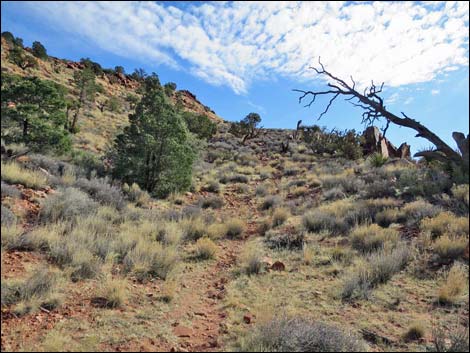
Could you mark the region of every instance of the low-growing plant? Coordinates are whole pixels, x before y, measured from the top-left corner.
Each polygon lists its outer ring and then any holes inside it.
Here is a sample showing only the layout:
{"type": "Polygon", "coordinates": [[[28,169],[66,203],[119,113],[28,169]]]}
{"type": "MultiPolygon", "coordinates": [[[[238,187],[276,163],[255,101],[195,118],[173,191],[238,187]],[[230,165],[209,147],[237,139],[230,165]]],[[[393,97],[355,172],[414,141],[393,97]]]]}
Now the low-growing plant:
{"type": "Polygon", "coordinates": [[[245,228],[245,223],[242,221],[238,219],[232,219],[226,222],[226,224],[227,230],[225,235],[229,238],[242,238],[245,228]]]}
{"type": "Polygon", "coordinates": [[[422,322],[416,321],[412,323],[411,323],[407,331],[404,335],[403,338],[405,342],[417,341],[424,337],[426,330],[422,322]]]}
{"type": "Polygon", "coordinates": [[[47,177],[42,173],[38,171],[34,171],[21,167],[18,163],[14,162],[7,162],[1,161],[1,178],[5,181],[10,184],[19,184],[23,185],[28,188],[38,189],[46,187],[48,185],[47,181],[47,177]]]}
{"type": "Polygon", "coordinates": [[[308,319],[297,317],[290,318],[285,316],[277,316],[270,320],[257,326],[249,336],[242,341],[239,351],[274,352],[343,352],[364,351],[366,346],[358,337],[351,333],[325,323],[312,321],[308,319]]]}
{"type": "Polygon", "coordinates": [[[125,279],[112,278],[109,274],[101,285],[98,292],[99,296],[106,300],[106,306],[110,308],[117,308],[122,306],[126,300],[128,295],[127,283],[125,279]]]}
{"type": "Polygon", "coordinates": [[[255,247],[251,246],[246,248],[242,254],[240,260],[240,265],[242,270],[244,274],[250,275],[259,274],[263,267],[263,262],[258,250],[255,247]]]}
{"type": "Polygon", "coordinates": [[[75,221],[77,217],[87,215],[93,213],[99,205],[89,197],[86,193],[74,188],[66,188],[61,190],[60,190],[55,194],[45,199],[40,212],[40,218],[41,222],[46,223],[61,221],[75,221]]]}
{"type": "Polygon", "coordinates": [[[288,219],[289,215],[289,211],[285,208],[277,208],[274,212],[272,217],[272,221],[273,227],[277,227],[283,224],[288,219]]]}
{"type": "Polygon", "coordinates": [[[260,207],[261,207],[262,210],[267,210],[271,209],[275,207],[279,204],[281,200],[279,196],[267,196],[263,201],[260,207]]]}
{"type": "Polygon", "coordinates": [[[224,202],[222,198],[216,196],[212,196],[212,197],[205,198],[200,201],[200,206],[204,209],[208,208],[217,209],[221,208],[224,204],[224,202]]]}
{"type": "Polygon", "coordinates": [[[441,212],[436,216],[432,218],[427,217],[422,220],[420,224],[420,228],[424,231],[428,231],[435,238],[447,233],[454,235],[469,235],[469,219],[466,217],[456,217],[453,213],[449,212],[441,212]]]}
{"type": "Polygon", "coordinates": [[[434,253],[438,255],[440,261],[446,263],[460,258],[464,256],[466,248],[468,245],[468,238],[460,236],[456,236],[445,234],[434,242],[434,253]]]}
{"type": "Polygon", "coordinates": [[[281,229],[272,229],[265,234],[264,240],[268,247],[272,249],[280,250],[281,249],[300,250],[303,248],[305,237],[304,231],[299,231],[292,229],[283,230],[281,229]]]}
{"type": "Polygon", "coordinates": [[[396,244],[399,239],[399,233],[397,230],[390,228],[382,228],[376,224],[360,226],[354,229],[350,235],[351,239],[351,244],[353,248],[364,253],[367,253],[379,250],[379,249],[383,248],[384,244],[387,243],[396,244]]]}
{"type": "Polygon", "coordinates": [[[195,257],[198,259],[205,260],[214,258],[217,251],[217,246],[211,239],[203,237],[203,238],[198,239],[195,245],[195,257]]]}
{"type": "Polygon", "coordinates": [[[445,283],[441,286],[439,290],[437,299],[438,303],[443,304],[454,304],[458,302],[462,297],[466,289],[468,282],[468,267],[465,269],[463,265],[459,264],[454,264],[447,274],[445,283]]]}
{"type": "Polygon", "coordinates": [[[343,284],[341,292],[341,297],[346,300],[360,298],[368,298],[370,291],[380,284],[388,282],[393,275],[405,268],[411,258],[411,252],[409,248],[404,245],[396,247],[394,250],[385,249],[369,256],[366,261],[360,262],[347,277],[343,280],[343,284]]]}
{"type": "Polygon", "coordinates": [[[184,237],[186,240],[195,241],[207,234],[207,227],[203,220],[199,217],[195,217],[195,218],[184,219],[181,223],[182,225],[184,237]]]}
{"type": "Polygon", "coordinates": [[[17,221],[17,218],[13,212],[8,208],[1,205],[1,220],[2,230],[4,225],[6,227],[11,227],[15,225],[17,221]]]}

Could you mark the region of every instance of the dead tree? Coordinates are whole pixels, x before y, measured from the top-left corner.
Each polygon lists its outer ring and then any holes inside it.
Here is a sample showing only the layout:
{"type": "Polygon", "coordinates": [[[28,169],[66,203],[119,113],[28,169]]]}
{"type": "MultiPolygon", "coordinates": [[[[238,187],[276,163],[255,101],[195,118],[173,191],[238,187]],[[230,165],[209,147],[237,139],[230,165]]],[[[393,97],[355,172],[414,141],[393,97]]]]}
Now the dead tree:
{"type": "Polygon", "coordinates": [[[352,76],[350,78],[352,83],[348,83],[344,80],[335,76],[325,69],[319,58],[319,62],[320,68],[311,67],[317,74],[325,76],[329,79],[328,89],[321,91],[308,91],[296,89],[293,90],[302,94],[299,98],[299,104],[307,97],[311,97],[310,101],[304,107],[310,107],[315,101],[318,96],[327,96],[331,98],[324,111],[319,115],[318,120],[322,118],[328,111],[331,106],[338,97],[346,97],[345,100],[358,107],[364,110],[362,114],[362,123],[370,126],[382,118],[385,119],[385,127],[382,132],[384,136],[390,124],[391,123],[410,128],[417,132],[416,137],[421,137],[426,139],[436,147],[433,150],[416,153],[414,157],[424,157],[438,160],[447,163],[451,163],[462,168],[468,172],[469,166],[469,136],[458,132],[453,133],[454,140],[456,140],[460,153],[456,151],[430,130],[419,122],[409,117],[403,112],[401,112],[402,118],[388,111],[384,105],[383,98],[378,94],[382,92],[384,82],[378,88],[372,81],[370,86],[364,88],[361,94],[356,88],[356,84],[352,76]]]}

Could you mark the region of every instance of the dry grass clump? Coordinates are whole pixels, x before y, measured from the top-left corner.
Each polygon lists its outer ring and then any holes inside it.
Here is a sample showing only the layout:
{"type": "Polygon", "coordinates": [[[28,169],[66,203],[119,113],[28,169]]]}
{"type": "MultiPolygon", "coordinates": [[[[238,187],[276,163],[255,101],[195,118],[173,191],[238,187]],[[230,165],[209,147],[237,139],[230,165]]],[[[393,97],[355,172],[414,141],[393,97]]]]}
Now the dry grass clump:
{"type": "Polygon", "coordinates": [[[353,248],[364,253],[367,253],[379,250],[379,249],[383,248],[384,244],[387,243],[396,244],[399,239],[399,233],[397,230],[389,228],[382,228],[376,224],[360,226],[354,229],[350,235],[351,239],[351,244],[353,248]]]}
{"type": "Polygon", "coordinates": [[[210,208],[214,209],[218,209],[222,207],[224,204],[224,202],[222,198],[216,196],[212,196],[212,197],[205,198],[200,201],[200,206],[204,209],[210,208]]]}
{"type": "Polygon", "coordinates": [[[263,268],[263,264],[261,256],[258,250],[254,246],[250,246],[244,250],[240,258],[240,265],[242,272],[248,275],[259,274],[263,268]]]}
{"type": "Polygon", "coordinates": [[[285,208],[277,208],[274,212],[272,217],[272,221],[273,227],[277,227],[283,224],[288,219],[289,215],[289,210],[288,210],[285,208]]]}
{"type": "Polygon", "coordinates": [[[122,306],[128,297],[128,293],[127,282],[125,279],[112,278],[109,274],[101,285],[98,292],[98,295],[106,300],[106,306],[110,308],[117,308],[122,306]]]}
{"type": "Polygon", "coordinates": [[[468,217],[456,217],[453,213],[449,212],[441,212],[436,216],[432,218],[424,218],[421,222],[420,227],[423,231],[427,231],[431,233],[432,237],[438,237],[446,233],[457,235],[469,235],[469,221],[468,217]]]}
{"type": "Polygon", "coordinates": [[[468,282],[468,268],[463,265],[459,264],[454,264],[447,274],[446,281],[439,290],[437,299],[438,303],[447,305],[448,304],[455,304],[459,302],[462,298],[467,288],[468,282]]]}
{"type": "Polygon", "coordinates": [[[434,253],[438,255],[441,261],[446,262],[458,259],[464,256],[466,247],[468,246],[468,237],[462,237],[445,234],[434,242],[434,253]]]}
{"type": "Polygon", "coordinates": [[[422,200],[418,200],[413,202],[405,204],[402,210],[401,215],[401,219],[398,221],[405,221],[409,224],[415,224],[419,223],[423,219],[429,217],[433,217],[441,212],[441,208],[437,206],[433,205],[426,201],[422,200]]]}
{"type": "Polygon", "coordinates": [[[17,218],[15,214],[8,208],[3,206],[3,203],[1,206],[1,225],[6,227],[10,227],[15,225],[17,221],[17,218]]]}
{"type": "Polygon", "coordinates": [[[12,280],[2,281],[1,296],[1,306],[7,306],[16,304],[13,310],[16,315],[21,316],[37,310],[41,307],[48,310],[52,310],[62,304],[62,296],[56,291],[60,283],[60,279],[58,273],[49,270],[45,268],[41,268],[31,273],[27,279],[22,281],[12,280]]]}
{"type": "Polygon", "coordinates": [[[260,206],[261,210],[268,210],[273,208],[277,206],[281,201],[280,197],[278,196],[271,195],[266,197],[265,198],[260,206]]]}
{"type": "Polygon", "coordinates": [[[41,172],[29,170],[20,166],[17,162],[7,162],[1,161],[1,179],[5,181],[10,184],[19,184],[23,185],[28,188],[38,189],[46,187],[48,183],[47,177],[41,172]]]}
{"type": "Polygon", "coordinates": [[[51,223],[59,221],[74,221],[77,217],[87,215],[94,212],[98,208],[98,204],[89,197],[86,193],[74,188],[66,188],[59,191],[55,194],[45,199],[39,215],[42,223],[51,223]]]}
{"type": "Polygon", "coordinates": [[[171,270],[175,267],[178,262],[179,258],[178,254],[175,248],[171,247],[163,247],[159,242],[152,242],[140,241],[132,250],[128,252],[126,256],[123,260],[124,268],[125,272],[131,272],[140,281],[144,281],[152,277],[157,277],[165,280],[171,270]]]}
{"type": "Polygon", "coordinates": [[[344,331],[334,326],[320,322],[315,322],[308,319],[297,317],[292,318],[276,316],[272,319],[264,323],[257,326],[247,338],[243,340],[236,351],[247,352],[251,351],[256,352],[345,352],[364,351],[366,346],[360,339],[350,332],[344,331]]]}
{"type": "Polygon", "coordinates": [[[199,217],[194,218],[184,219],[181,223],[185,240],[195,241],[200,238],[207,234],[207,227],[204,221],[199,217]]]}
{"type": "Polygon", "coordinates": [[[218,248],[216,244],[210,239],[205,237],[198,239],[195,245],[194,256],[198,259],[205,260],[214,258],[218,248]]]}
{"type": "Polygon", "coordinates": [[[401,216],[401,212],[399,209],[393,208],[387,208],[377,213],[375,217],[375,222],[378,224],[383,227],[388,227],[390,224],[397,223],[401,216]]]}
{"type": "Polygon", "coordinates": [[[422,322],[416,321],[412,323],[411,324],[407,331],[404,335],[403,338],[405,342],[417,341],[421,339],[425,336],[426,330],[426,329],[422,322]]]}
{"type": "Polygon", "coordinates": [[[404,269],[411,259],[411,250],[405,245],[401,245],[392,250],[386,249],[382,250],[371,255],[364,261],[359,262],[357,266],[352,271],[349,276],[344,279],[341,294],[342,299],[368,298],[370,291],[378,285],[389,281],[393,275],[404,269]]]}
{"type": "Polygon", "coordinates": [[[268,247],[272,249],[279,250],[281,249],[298,250],[302,249],[304,244],[305,239],[305,235],[303,231],[293,230],[289,229],[285,230],[279,229],[272,229],[265,234],[264,240],[268,247]]]}
{"type": "Polygon", "coordinates": [[[239,239],[243,237],[243,234],[245,230],[245,223],[242,221],[238,219],[232,219],[225,223],[227,228],[226,233],[225,235],[229,238],[237,238],[239,239]]]}

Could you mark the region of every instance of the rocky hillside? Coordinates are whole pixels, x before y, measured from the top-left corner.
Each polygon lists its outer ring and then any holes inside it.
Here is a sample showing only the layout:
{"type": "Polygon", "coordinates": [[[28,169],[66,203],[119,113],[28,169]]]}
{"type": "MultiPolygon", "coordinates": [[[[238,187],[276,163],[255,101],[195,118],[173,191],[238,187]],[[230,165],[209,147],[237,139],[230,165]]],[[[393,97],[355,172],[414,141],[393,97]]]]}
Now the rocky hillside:
{"type": "MultiPolygon", "coordinates": [[[[110,140],[127,122],[128,115],[131,111],[131,107],[127,99],[129,95],[139,96],[138,90],[140,83],[127,75],[120,73],[104,73],[96,78],[96,82],[103,87],[102,92],[97,92],[95,102],[87,107],[79,122],[79,131],[74,138],[75,146],[100,154],[104,151],[110,140]],[[105,109],[101,111],[100,106],[113,97],[117,98],[120,106],[118,110],[112,111],[105,109]]],[[[67,88],[70,96],[78,96],[73,81],[74,72],[83,69],[84,65],[79,62],[75,62],[50,56],[45,60],[37,59],[38,64],[37,68],[22,69],[17,65],[9,61],[8,57],[11,49],[7,42],[2,37],[1,50],[2,72],[24,76],[34,76],[53,81],[67,88]]],[[[224,122],[216,113],[197,99],[195,94],[186,90],[173,91],[172,100],[175,104],[179,100],[186,111],[207,115],[210,119],[218,123],[224,122]]],[[[31,48],[24,48],[24,52],[31,53],[31,48]]]]}

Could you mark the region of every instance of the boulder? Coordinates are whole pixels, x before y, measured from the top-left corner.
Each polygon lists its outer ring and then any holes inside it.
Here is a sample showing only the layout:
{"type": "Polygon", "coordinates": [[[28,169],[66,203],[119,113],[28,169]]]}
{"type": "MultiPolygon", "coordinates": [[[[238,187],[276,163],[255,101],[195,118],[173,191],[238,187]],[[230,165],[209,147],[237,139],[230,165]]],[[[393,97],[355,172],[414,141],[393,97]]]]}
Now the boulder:
{"type": "Polygon", "coordinates": [[[402,143],[399,148],[397,148],[381,134],[380,130],[375,126],[370,126],[363,132],[364,142],[362,146],[364,155],[368,155],[374,153],[381,153],[383,157],[390,158],[410,158],[410,146],[406,143],[402,143]]]}

